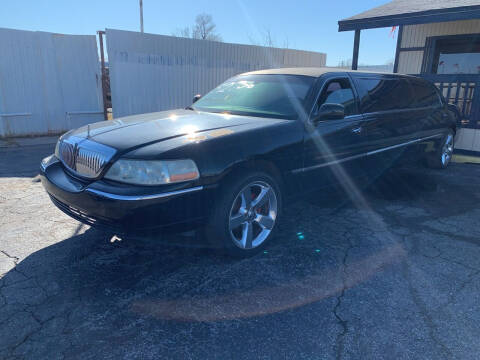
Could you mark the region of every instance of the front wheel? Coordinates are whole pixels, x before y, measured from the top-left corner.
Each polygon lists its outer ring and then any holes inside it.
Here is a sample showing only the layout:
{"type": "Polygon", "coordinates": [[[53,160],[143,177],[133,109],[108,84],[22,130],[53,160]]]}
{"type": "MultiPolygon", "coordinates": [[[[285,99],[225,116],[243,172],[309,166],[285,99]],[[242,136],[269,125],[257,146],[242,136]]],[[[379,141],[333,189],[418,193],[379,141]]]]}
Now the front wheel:
{"type": "Polygon", "coordinates": [[[244,257],[252,255],[263,249],[272,237],[276,229],[281,210],[282,200],[280,188],[277,181],[267,173],[261,172],[255,172],[230,179],[221,188],[207,231],[207,235],[210,241],[230,255],[244,257]]]}
{"type": "Polygon", "coordinates": [[[447,134],[443,137],[438,149],[428,158],[428,166],[433,168],[442,169],[447,167],[453,155],[454,147],[454,134],[452,130],[449,130],[447,134]]]}

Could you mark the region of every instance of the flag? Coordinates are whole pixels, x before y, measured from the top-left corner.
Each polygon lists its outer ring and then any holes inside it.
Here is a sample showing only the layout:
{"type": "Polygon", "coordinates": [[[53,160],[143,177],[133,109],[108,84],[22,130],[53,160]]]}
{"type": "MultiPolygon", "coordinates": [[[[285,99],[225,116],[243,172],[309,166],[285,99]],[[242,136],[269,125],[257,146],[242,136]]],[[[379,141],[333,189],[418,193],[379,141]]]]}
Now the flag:
{"type": "Polygon", "coordinates": [[[393,38],[395,35],[395,33],[397,26],[392,26],[389,36],[391,36],[393,38]]]}

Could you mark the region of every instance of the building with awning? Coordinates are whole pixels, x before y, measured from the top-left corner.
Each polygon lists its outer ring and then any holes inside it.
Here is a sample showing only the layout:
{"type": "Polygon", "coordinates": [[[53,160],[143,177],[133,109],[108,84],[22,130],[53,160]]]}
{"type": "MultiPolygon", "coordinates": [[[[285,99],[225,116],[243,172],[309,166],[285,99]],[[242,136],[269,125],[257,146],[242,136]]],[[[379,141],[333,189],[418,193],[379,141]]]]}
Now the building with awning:
{"type": "Polygon", "coordinates": [[[356,69],[358,65],[359,47],[362,30],[386,27],[392,27],[398,32],[394,68],[394,72],[417,75],[428,79],[435,83],[449,102],[457,104],[461,112],[462,117],[456,141],[456,150],[480,152],[480,0],[394,0],[385,4],[339,21],[339,31],[355,31],[352,64],[352,69],[356,69]]]}

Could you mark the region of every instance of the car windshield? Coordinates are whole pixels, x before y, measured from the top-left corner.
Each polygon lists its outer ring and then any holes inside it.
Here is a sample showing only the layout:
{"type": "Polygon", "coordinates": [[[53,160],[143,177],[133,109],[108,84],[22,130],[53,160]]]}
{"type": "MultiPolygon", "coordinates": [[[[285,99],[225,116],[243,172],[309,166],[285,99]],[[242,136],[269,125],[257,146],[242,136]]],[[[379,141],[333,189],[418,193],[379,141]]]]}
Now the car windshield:
{"type": "Polygon", "coordinates": [[[196,110],[210,112],[224,112],[233,114],[264,117],[291,119],[296,119],[303,108],[306,97],[316,78],[306,76],[290,75],[263,75],[250,75],[240,76],[230,79],[208,93],[196,102],[192,108],[196,110]]]}

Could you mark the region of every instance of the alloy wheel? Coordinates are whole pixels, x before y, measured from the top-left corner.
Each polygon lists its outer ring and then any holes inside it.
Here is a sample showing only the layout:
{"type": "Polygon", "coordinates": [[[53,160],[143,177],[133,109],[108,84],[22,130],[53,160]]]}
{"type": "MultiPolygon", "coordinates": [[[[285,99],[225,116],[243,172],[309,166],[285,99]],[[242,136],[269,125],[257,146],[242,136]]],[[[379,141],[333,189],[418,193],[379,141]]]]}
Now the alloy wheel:
{"type": "Polygon", "coordinates": [[[452,156],[454,148],[453,141],[453,136],[452,134],[448,134],[442,149],[441,159],[442,163],[443,166],[447,166],[452,156]]]}
{"type": "Polygon", "coordinates": [[[242,189],[237,195],[230,210],[229,219],[229,231],[235,245],[242,249],[250,249],[255,248],[262,244],[273,230],[277,216],[278,208],[277,196],[273,187],[265,182],[257,181],[249,184],[242,189]]]}

